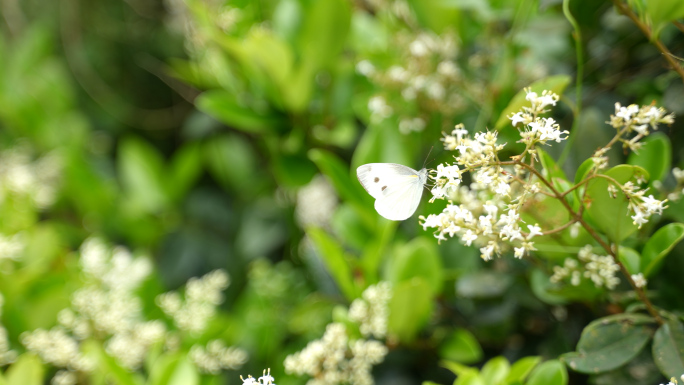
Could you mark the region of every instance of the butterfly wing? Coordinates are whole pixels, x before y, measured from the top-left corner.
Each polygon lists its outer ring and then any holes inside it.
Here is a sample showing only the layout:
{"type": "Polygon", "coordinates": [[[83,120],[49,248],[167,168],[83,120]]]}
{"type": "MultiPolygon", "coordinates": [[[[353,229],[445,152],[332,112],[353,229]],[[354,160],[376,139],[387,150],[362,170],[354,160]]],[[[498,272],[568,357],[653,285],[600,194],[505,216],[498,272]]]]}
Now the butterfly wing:
{"type": "Polygon", "coordinates": [[[357,175],[364,188],[376,199],[375,208],[381,216],[391,220],[404,220],[412,216],[419,204],[427,174],[425,170],[418,172],[406,166],[388,163],[374,163],[360,166],[357,170],[357,175]]]}

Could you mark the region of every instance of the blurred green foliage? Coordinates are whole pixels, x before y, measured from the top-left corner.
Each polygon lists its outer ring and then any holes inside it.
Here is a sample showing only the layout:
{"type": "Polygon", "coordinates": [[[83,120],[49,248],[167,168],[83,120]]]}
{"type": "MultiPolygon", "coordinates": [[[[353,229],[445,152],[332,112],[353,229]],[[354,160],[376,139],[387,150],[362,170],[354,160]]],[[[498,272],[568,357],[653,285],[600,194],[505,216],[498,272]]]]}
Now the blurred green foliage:
{"type": "MultiPolygon", "coordinates": [[[[153,258],[155,269],[137,291],[145,319],[161,319],[170,330],[176,326],[156,305],[158,294],[182,287],[189,279],[220,267],[232,277],[220,310],[202,336],[185,336],[176,355],[154,348],[138,371],[127,371],[104,349],[106,338],[81,341],[82,353],[98,359],[94,371],[77,379],[78,384],[238,384],[240,375],[270,367],[278,384],[304,384],[306,379],[284,373],[283,359],[321,336],[330,321],[348,322],[345,307],[379,280],[392,282],[387,358],[374,371],[376,383],[473,384],[649,384],[684,373],[682,321],[683,228],[684,208],[680,200],[639,230],[626,215],[625,196],[610,199],[605,180],[593,180],[582,189],[593,202],[586,219],[620,246],[620,259],[632,274],[641,273],[649,279],[649,297],[667,312],[667,324],[657,327],[624,284],[613,292],[592,285],[560,286],[548,281],[553,269],[588,243],[588,233],[539,237],[535,255],[522,261],[506,257],[484,264],[477,249],[451,241],[440,244],[412,218],[400,224],[382,219],[373,209],[373,201],[355,179],[356,166],[383,161],[419,166],[432,147],[435,164],[451,159],[438,139],[461,121],[473,132],[495,128],[514,154],[520,145],[506,118],[525,103],[523,87],[553,90],[563,96],[555,114],[563,129],[572,129],[569,143],[540,152],[541,169],[561,192],[583,179],[590,166],[583,161],[613,136],[606,121],[615,102],[661,105],[677,114],[684,114],[682,82],[651,43],[658,39],[677,56],[684,56],[681,35],[682,6],[677,0],[627,2],[654,34],[650,41],[608,2],[575,0],[568,3],[583,35],[576,43],[559,1],[351,0],[138,0],[64,1],[2,0],[0,6],[0,244],[16,241],[26,246],[16,255],[0,248],[1,323],[18,358],[0,369],[0,385],[45,384],[58,370],[26,351],[21,333],[52,326],[85,281],[77,250],[84,240],[94,235],[153,258]],[[216,338],[246,350],[250,357],[244,368],[202,375],[189,358],[190,345],[216,338]],[[395,77],[412,76],[415,96],[404,94],[395,77]],[[575,44],[585,53],[579,64],[575,44]]],[[[680,120],[650,137],[638,155],[611,151],[608,175],[624,182],[636,174],[647,176],[653,193],[663,197],[676,183],[670,168],[682,164],[682,124],[680,120]]],[[[569,220],[560,203],[542,202],[522,215],[527,222],[558,226],[569,220]]],[[[566,196],[568,204],[578,206],[580,189],[566,196]]],[[[426,216],[439,208],[422,204],[418,214],[426,216]]]]}

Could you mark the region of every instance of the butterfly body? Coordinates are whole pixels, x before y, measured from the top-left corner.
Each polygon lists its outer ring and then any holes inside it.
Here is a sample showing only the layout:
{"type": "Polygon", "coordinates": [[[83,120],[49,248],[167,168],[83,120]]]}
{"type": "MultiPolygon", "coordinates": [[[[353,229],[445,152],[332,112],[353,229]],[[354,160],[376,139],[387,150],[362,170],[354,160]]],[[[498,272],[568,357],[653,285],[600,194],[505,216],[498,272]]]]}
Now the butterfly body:
{"type": "Polygon", "coordinates": [[[415,212],[420,202],[424,185],[427,181],[428,171],[424,168],[418,171],[403,165],[391,163],[370,163],[357,167],[357,176],[361,184],[372,197],[376,199],[375,208],[380,215],[388,219],[398,221],[407,219],[415,212]]]}

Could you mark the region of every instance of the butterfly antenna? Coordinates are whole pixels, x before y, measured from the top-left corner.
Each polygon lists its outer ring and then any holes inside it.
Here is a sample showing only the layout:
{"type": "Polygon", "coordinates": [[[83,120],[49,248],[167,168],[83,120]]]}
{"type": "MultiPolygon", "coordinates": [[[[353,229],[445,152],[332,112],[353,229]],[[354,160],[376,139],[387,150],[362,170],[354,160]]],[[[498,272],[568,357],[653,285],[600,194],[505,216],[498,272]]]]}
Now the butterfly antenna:
{"type": "Polygon", "coordinates": [[[425,159],[424,163],[423,168],[426,168],[433,160],[434,162],[434,158],[430,161],[428,163],[427,159],[428,159],[430,154],[434,147],[435,146],[431,146],[431,147],[425,159]]]}

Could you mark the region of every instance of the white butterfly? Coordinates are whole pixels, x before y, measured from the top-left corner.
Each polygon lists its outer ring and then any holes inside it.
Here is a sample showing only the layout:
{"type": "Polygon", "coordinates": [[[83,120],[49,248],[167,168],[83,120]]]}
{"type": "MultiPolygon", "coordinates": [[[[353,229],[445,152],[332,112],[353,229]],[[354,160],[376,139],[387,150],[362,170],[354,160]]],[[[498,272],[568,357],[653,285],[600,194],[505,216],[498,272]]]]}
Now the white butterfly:
{"type": "Polygon", "coordinates": [[[391,163],[370,163],[357,167],[357,177],[362,185],[370,195],[376,199],[374,206],[377,212],[386,219],[399,221],[404,220],[413,215],[419,204],[428,173],[425,168],[418,171],[403,165],[391,163]]]}

